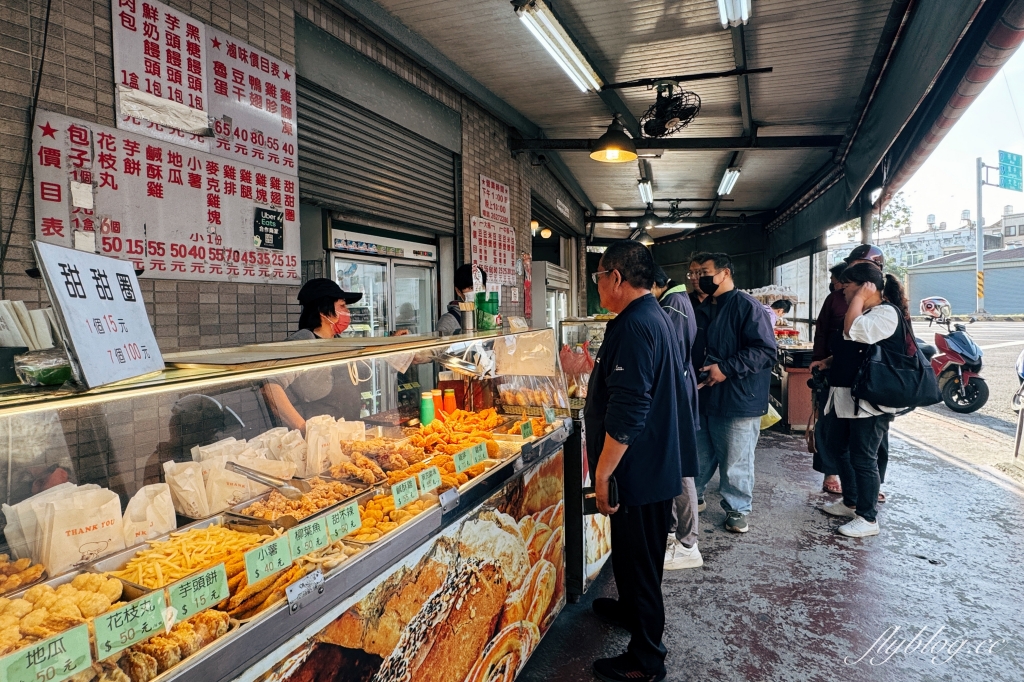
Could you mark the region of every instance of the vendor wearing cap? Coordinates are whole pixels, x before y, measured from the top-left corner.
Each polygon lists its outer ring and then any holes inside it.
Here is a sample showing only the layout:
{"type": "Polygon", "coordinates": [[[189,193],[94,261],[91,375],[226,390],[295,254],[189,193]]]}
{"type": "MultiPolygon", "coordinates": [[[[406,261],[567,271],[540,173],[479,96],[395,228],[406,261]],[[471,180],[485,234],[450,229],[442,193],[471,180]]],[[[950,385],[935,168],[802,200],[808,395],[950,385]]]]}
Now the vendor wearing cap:
{"type": "MultiPolygon", "coordinates": [[[[276,377],[263,386],[262,392],[269,408],[283,426],[304,432],[306,419],[326,414],[336,418],[358,419],[360,415],[362,385],[372,379],[372,367],[363,361],[353,361],[346,365],[309,369],[276,377]]],[[[291,335],[288,340],[330,339],[344,332],[350,324],[351,317],[347,305],[361,300],[362,293],[345,292],[334,281],[324,278],[308,280],[301,288],[297,297],[302,306],[299,322],[299,330],[291,335]]]]}

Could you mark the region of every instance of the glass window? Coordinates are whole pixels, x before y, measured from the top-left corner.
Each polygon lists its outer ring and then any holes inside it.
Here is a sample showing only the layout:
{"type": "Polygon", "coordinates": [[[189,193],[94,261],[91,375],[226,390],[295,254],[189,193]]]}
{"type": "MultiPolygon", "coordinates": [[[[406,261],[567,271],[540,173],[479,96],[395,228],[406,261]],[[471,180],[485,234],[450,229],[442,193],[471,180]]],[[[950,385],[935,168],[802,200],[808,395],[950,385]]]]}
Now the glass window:
{"type": "Polygon", "coordinates": [[[1008,225],[1004,227],[1004,236],[1016,236],[1017,232],[1017,225],[1008,225]]]}

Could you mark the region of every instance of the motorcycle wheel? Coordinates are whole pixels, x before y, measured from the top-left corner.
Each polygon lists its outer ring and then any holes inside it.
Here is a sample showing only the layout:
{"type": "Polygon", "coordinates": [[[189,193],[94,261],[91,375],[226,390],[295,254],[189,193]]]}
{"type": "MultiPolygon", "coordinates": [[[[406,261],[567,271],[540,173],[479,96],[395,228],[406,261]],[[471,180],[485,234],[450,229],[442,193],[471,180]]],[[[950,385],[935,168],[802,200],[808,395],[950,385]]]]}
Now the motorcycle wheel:
{"type": "Polygon", "coordinates": [[[960,384],[953,380],[947,381],[942,390],[943,401],[947,407],[955,412],[963,414],[971,413],[979,409],[987,402],[989,395],[989,389],[986,382],[978,377],[972,377],[964,389],[960,391],[960,384]]]}

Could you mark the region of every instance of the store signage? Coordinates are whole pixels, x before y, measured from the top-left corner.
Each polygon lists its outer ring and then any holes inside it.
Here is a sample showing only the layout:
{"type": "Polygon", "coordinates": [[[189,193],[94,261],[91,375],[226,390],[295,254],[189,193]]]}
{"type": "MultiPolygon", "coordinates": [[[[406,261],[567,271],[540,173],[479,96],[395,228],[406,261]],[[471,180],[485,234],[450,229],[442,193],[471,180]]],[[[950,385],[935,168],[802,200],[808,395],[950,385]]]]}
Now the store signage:
{"type": "Polygon", "coordinates": [[[1024,159],[1021,155],[999,150],[999,187],[1019,191],[1024,191],[1024,159]]]}
{"type": "Polygon", "coordinates": [[[256,207],[254,211],[254,228],[253,245],[258,248],[262,247],[268,249],[283,250],[284,214],[280,211],[256,207]]]}
{"type": "Polygon", "coordinates": [[[167,606],[164,591],[160,590],[136,600],[114,611],[101,615],[93,620],[98,657],[105,659],[134,644],[164,632],[163,612],[167,606]]]}
{"type": "Polygon", "coordinates": [[[0,659],[0,678],[6,682],[37,682],[41,680],[56,681],[66,679],[91,667],[92,663],[92,654],[89,639],[89,625],[84,623],[52,637],[35,642],[16,652],[0,659]]]}
{"type": "Polygon", "coordinates": [[[327,547],[330,543],[326,522],[321,519],[317,519],[294,527],[287,531],[293,559],[327,547]]]}
{"type": "Polygon", "coordinates": [[[172,624],[178,623],[202,611],[215,605],[229,596],[229,588],[224,563],[215,566],[172,584],[168,588],[171,607],[176,611],[172,624]]]}
{"type": "Polygon", "coordinates": [[[260,580],[275,574],[288,567],[292,561],[289,539],[287,535],[283,535],[244,553],[244,558],[246,577],[248,585],[253,585],[260,580]]]}
{"type": "Polygon", "coordinates": [[[480,217],[471,216],[471,234],[472,264],[481,266],[488,274],[488,285],[505,285],[512,286],[516,285],[515,263],[516,259],[515,236],[514,228],[509,225],[491,221],[480,217]]]}
{"type": "Polygon", "coordinates": [[[297,174],[297,119],[294,69],[289,65],[212,27],[205,27],[205,49],[207,73],[210,83],[208,102],[214,135],[211,152],[217,155],[291,175],[297,174]]]}
{"type": "Polygon", "coordinates": [[[481,218],[505,224],[510,224],[510,203],[509,186],[480,174],[480,206],[481,218]]]}
{"type": "Polygon", "coordinates": [[[441,486],[442,482],[440,472],[436,466],[432,466],[417,475],[420,489],[425,493],[434,490],[441,486]]]}
{"type": "Polygon", "coordinates": [[[399,509],[407,505],[416,500],[419,496],[417,485],[416,477],[410,477],[391,486],[392,494],[394,501],[395,508],[399,509]]]}
{"type": "Polygon", "coordinates": [[[55,305],[63,332],[86,385],[94,387],[165,369],[164,362],[153,333],[137,279],[130,263],[36,241],[34,245],[36,257],[45,280],[50,299],[55,305]]]}
{"type": "Polygon", "coordinates": [[[569,220],[572,220],[572,213],[568,205],[558,198],[556,201],[556,206],[558,211],[569,220]]]}
{"type": "Polygon", "coordinates": [[[245,164],[226,162],[215,156],[57,114],[39,110],[33,131],[33,157],[36,233],[39,241],[94,251],[130,262],[147,277],[169,279],[294,284],[299,282],[298,186],[296,178],[245,164]],[[283,213],[282,250],[254,247],[252,228],[256,208],[283,213]]]}
{"type": "Polygon", "coordinates": [[[339,540],[357,529],[361,527],[362,523],[357,502],[353,502],[327,515],[327,521],[330,537],[334,540],[339,540]]]}

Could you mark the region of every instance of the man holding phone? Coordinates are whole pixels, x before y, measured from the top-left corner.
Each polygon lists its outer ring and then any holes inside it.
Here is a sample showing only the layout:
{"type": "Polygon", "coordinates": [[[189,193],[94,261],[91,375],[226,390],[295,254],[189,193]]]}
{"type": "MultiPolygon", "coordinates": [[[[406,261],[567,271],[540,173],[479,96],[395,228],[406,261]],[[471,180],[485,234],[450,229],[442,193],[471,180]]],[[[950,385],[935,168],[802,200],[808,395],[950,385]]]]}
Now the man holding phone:
{"type": "Polygon", "coordinates": [[[620,598],[593,600],[594,613],[606,621],[629,630],[632,636],[626,654],[594,662],[593,669],[598,678],[610,682],[656,682],[666,677],[664,662],[667,652],[662,642],[665,619],[661,583],[673,498],[682,492],[682,477],[698,475],[693,418],[685,384],[684,364],[676,335],[650,290],[654,280],[655,266],[650,250],[637,241],[621,240],[608,247],[593,275],[603,307],[618,315],[609,323],[590,378],[584,415],[590,468],[594,475],[598,511],[610,515],[613,570],[620,598]]]}

